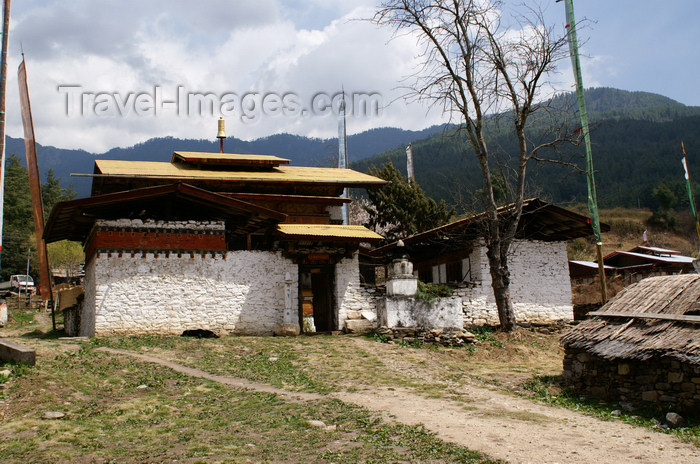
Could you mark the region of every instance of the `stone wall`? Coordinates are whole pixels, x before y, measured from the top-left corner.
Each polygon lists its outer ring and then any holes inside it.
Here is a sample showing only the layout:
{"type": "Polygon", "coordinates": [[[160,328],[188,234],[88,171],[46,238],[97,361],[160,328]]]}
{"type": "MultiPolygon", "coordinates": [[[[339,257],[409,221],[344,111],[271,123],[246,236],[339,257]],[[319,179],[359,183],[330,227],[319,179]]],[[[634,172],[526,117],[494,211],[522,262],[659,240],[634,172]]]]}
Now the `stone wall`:
{"type": "Polygon", "coordinates": [[[388,296],[377,304],[378,324],[383,327],[394,328],[449,329],[462,328],[462,303],[460,299],[455,297],[443,298],[437,298],[432,304],[413,297],[397,296],[388,296]]]}
{"type": "Polygon", "coordinates": [[[462,329],[437,329],[415,328],[406,328],[398,327],[394,328],[380,327],[374,332],[382,339],[388,343],[401,343],[419,346],[427,344],[430,345],[439,345],[451,347],[461,346],[475,342],[475,335],[462,329]]]}
{"type": "Polygon", "coordinates": [[[360,311],[364,313],[370,312],[374,315],[366,319],[373,319],[372,322],[376,321],[377,292],[374,290],[360,284],[360,278],[358,256],[358,252],[355,252],[351,258],[345,258],[339,261],[335,266],[335,304],[337,312],[336,317],[337,326],[335,330],[343,330],[350,311],[360,311]]]}
{"type": "Polygon", "coordinates": [[[197,221],[193,220],[185,221],[173,221],[130,219],[118,219],[110,220],[103,219],[96,221],[97,228],[117,228],[140,229],[142,228],[151,230],[155,229],[167,231],[195,230],[200,231],[225,231],[225,226],[224,221],[197,221]]]}
{"type": "Polygon", "coordinates": [[[660,405],[687,414],[700,414],[700,366],[663,358],[644,361],[628,361],[624,360],[610,361],[592,355],[584,351],[567,347],[563,364],[563,378],[565,383],[575,390],[583,391],[593,396],[615,401],[622,401],[638,405],[660,405]]]}
{"type": "MultiPolygon", "coordinates": [[[[510,294],[518,323],[548,324],[559,321],[568,321],[573,319],[573,307],[565,242],[550,242],[517,240],[513,243],[509,256],[509,267],[511,274],[510,294]]],[[[474,281],[466,282],[456,289],[453,295],[462,299],[465,326],[478,325],[497,325],[499,321],[491,284],[491,279],[485,245],[476,246],[468,259],[474,281]]]]}
{"type": "MultiPolygon", "coordinates": [[[[82,304],[80,308],[79,327],[79,336],[91,336],[95,335],[95,312],[100,309],[96,305],[96,261],[94,257],[85,263],[84,270],[83,287],[85,292],[85,296],[82,304]]],[[[107,301],[103,298],[101,302],[107,301]]]]}
{"type": "MultiPolygon", "coordinates": [[[[276,325],[283,322],[284,306],[285,273],[289,273],[295,289],[298,284],[298,267],[278,252],[258,251],[235,251],[222,253],[159,253],[97,252],[86,267],[85,298],[81,320],[81,335],[132,334],[179,334],[188,329],[207,329],[219,334],[272,334],[276,325]]],[[[293,291],[293,308],[298,306],[298,295],[293,291]]]]}

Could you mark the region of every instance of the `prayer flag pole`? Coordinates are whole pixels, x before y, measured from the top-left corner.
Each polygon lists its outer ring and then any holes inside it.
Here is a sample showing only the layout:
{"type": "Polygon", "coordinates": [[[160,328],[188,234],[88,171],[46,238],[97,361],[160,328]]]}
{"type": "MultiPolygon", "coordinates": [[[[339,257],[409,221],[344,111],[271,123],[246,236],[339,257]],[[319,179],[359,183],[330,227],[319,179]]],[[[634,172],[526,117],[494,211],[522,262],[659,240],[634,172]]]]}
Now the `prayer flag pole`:
{"type": "Polygon", "coordinates": [[[605,273],[602,252],[602,242],[596,193],[590,136],[584,93],[579,56],[573,5],[573,0],[565,0],[566,24],[570,52],[576,87],[576,96],[579,109],[586,152],[586,173],[588,189],[588,206],[591,223],[596,242],[596,249],[601,287],[602,304],[607,301],[607,293],[605,273]]]}

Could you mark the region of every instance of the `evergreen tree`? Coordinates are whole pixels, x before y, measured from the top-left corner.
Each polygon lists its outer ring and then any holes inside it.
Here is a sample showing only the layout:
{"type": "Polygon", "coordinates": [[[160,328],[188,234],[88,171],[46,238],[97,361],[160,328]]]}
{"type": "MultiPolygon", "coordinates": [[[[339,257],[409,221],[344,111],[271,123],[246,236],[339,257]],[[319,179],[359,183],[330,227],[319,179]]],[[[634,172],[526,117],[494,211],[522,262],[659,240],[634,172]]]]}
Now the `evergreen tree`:
{"type": "Polygon", "coordinates": [[[33,230],[32,208],[27,171],[20,163],[19,159],[11,154],[6,160],[5,173],[4,210],[3,238],[1,261],[3,280],[8,280],[12,274],[22,274],[26,273],[27,251],[30,246],[29,238],[33,230]]]}
{"type": "Polygon", "coordinates": [[[46,174],[46,183],[42,184],[42,198],[44,217],[47,220],[54,206],[59,202],[73,199],[77,195],[72,184],[67,188],[61,188],[60,179],[55,176],[53,169],[49,169],[46,174]]]}
{"type": "Polygon", "coordinates": [[[367,191],[370,202],[365,208],[369,215],[369,226],[383,235],[390,242],[445,224],[454,213],[454,209],[448,209],[443,199],[438,203],[426,196],[423,190],[415,181],[409,182],[389,161],[379,169],[372,166],[369,173],[390,182],[381,189],[367,191]]]}
{"type": "MultiPolygon", "coordinates": [[[[36,244],[33,233],[34,227],[31,198],[27,170],[15,155],[10,155],[6,161],[5,172],[4,215],[2,253],[0,256],[1,278],[7,281],[12,274],[24,274],[26,270],[28,248],[35,250],[36,244]]],[[[56,203],[74,198],[75,192],[72,187],[64,188],[60,186],[60,179],[54,176],[53,170],[48,170],[46,183],[42,185],[42,198],[45,218],[47,218],[51,210],[56,203]]],[[[30,274],[36,277],[33,271],[34,266],[30,266],[30,274]]]]}
{"type": "Polygon", "coordinates": [[[677,220],[671,211],[678,201],[678,197],[674,193],[665,183],[661,183],[657,187],[653,189],[653,195],[658,205],[658,209],[654,211],[652,216],[649,220],[650,225],[660,226],[667,229],[676,230],[677,226],[677,220]]]}

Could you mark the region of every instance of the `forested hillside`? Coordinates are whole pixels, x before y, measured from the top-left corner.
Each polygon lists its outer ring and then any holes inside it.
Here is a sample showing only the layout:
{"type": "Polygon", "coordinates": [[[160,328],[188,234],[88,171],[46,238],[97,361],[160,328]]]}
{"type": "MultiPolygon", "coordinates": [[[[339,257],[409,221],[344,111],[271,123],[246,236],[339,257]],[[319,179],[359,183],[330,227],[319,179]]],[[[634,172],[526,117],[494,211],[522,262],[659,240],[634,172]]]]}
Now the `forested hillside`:
{"type": "MultiPolygon", "coordinates": [[[[680,160],[682,156],[681,141],[685,141],[691,173],[696,172],[700,180],[700,108],[686,106],[662,96],[640,92],[627,92],[614,89],[590,89],[586,95],[592,122],[591,134],[599,204],[603,207],[656,207],[652,193],[653,189],[664,183],[671,188],[679,199],[677,208],[687,207],[688,202],[680,160]]],[[[480,171],[473,153],[458,135],[440,134],[413,144],[416,178],[428,195],[438,200],[445,199],[448,203],[470,205],[475,191],[479,189],[481,182],[480,171]]],[[[586,184],[584,175],[572,166],[539,162],[532,162],[529,168],[528,193],[559,203],[577,203],[586,201],[586,184]]],[[[503,164],[502,176],[508,179],[509,154],[516,153],[517,141],[512,134],[506,133],[494,124],[490,146],[503,164]]],[[[372,165],[380,165],[389,159],[405,173],[405,149],[401,146],[354,164],[352,168],[365,171],[372,165]]],[[[564,144],[555,152],[550,150],[547,156],[583,167],[584,147],[564,144]]],[[[533,141],[547,140],[546,128],[542,123],[529,133],[533,141]]],[[[572,107],[571,95],[564,95],[552,100],[555,107],[572,107]]]]}
{"type": "MultiPolygon", "coordinates": [[[[159,137],[125,148],[115,148],[101,154],[94,154],[81,150],[69,150],[48,146],[37,145],[39,167],[43,178],[50,168],[61,181],[63,186],[73,185],[78,197],[89,196],[91,181],[90,177],[77,177],[70,174],[92,174],[94,159],[109,159],[155,161],[169,161],[174,151],[198,151],[219,152],[219,147],[217,139],[206,140],[182,139],[171,137],[159,137]]],[[[245,141],[231,136],[225,140],[225,150],[230,153],[244,153],[271,154],[290,159],[292,165],[331,166],[337,164],[338,145],[337,138],[327,139],[311,138],[288,134],[277,134],[251,141],[245,141]]],[[[351,163],[412,140],[422,139],[441,131],[441,126],[434,126],[418,131],[412,131],[395,128],[377,128],[353,135],[348,137],[349,159],[351,163]]],[[[7,138],[7,153],[14,154],[19,158],[21,163],[26,166],[23,139],[7,138]]]]}
{"type": "MultiPolygon", "coordinates": [[[[685,189],[681,159],[681,141],[685,142],[691,174],[700,181],[700,108],[687,106],[659,95],[602,88],[588,90],[586,95],[592,127],[592,136],[599,203],[601,207],[637,207],[658,209],[652,192],[662,184],[669,187],[677,199],[675,209],[687,209],[689,201],[685,189]]],[[[409,140],[413,141],[416,177],[421,187],[430,197],[464,209],[474,207],[481,181],[479,169],[473,155],[454,133],[455,126],[436,126],[420,131],[408,131],[392,128],[379,128],[349,137],[348,143],[351,167],[365,172],[373,165],[380,167],[388,158],[405,174],[405,146],[409,140]]],[[[45,146],[38,147],[42,178],[54,193],[53,197],[68,198],[74,194],[61,188],[73,184],[79,197],[89,195],[90,177],[70,177],[70,173],[92,173],[94,158],[168,161],[175,150],[218,151],[217,143],[209,140],[184,140],[167,137],[154,139],[128,148],[116,148],[98,155],[79,150],[66,150],[45,146]]],[[[4,241],[2,260],[2,274],[20,271],[26,264],[26,252],[31,243],[31,214],[24,168],[24,146],[21,139],[7,138],[7,152],[18,156],[7,165],[4,241]]],[[[337,139],[314,139],[286,134],[280,134],[253,141],[228,138],[225,147],[230,152],[274,154],[289,157],[295,165],[333,166],[337,156],[337,139]]],[[[529,168],[528,194],[566,205],[586,202],[586,186],[583,174],[570,166],[533,162],[529,168]]],[[[507,178],[509,154],[515,152],[515,139],[498,124],[498,116],[487,122],[492,125],[491,149],[503,163],[497,183],[507,178]]],[[[556,114],[575,126],[577,118],[572,94],[563,94],[548,103],[553,112],[541,111],[543,115],[556,114]]],[[[565,145],[549,154],[582,167],[584,151],[582,146],[565,145]]],[[[546,140],[550,121],[542,117],[529,134],[532,140],[546,140]]],[[[695,185],[696,192],[700,192],[700,185],[695,185]]]]}

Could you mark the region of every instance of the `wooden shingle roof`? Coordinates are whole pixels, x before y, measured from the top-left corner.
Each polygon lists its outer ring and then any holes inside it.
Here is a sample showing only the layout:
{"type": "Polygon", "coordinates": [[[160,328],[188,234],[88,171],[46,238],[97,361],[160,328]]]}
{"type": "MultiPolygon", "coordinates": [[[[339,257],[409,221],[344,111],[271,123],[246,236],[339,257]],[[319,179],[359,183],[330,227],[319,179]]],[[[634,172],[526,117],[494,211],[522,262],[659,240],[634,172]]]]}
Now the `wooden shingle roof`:
{"type": "Polygon", "coordinates": [[[700,366],[700,273],[648,278],[627,287],[598,311],[592,313],[592,318],[582,322],[563,336],[561,341],[564,346],[583,350],[605,359],[620,359],[644,361],[656,357],[666,357],[700,366]]]}

